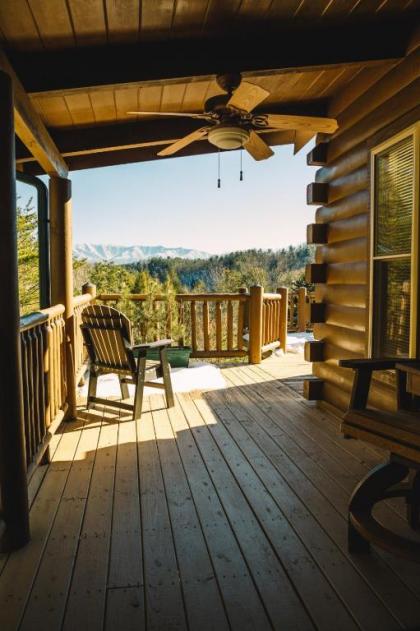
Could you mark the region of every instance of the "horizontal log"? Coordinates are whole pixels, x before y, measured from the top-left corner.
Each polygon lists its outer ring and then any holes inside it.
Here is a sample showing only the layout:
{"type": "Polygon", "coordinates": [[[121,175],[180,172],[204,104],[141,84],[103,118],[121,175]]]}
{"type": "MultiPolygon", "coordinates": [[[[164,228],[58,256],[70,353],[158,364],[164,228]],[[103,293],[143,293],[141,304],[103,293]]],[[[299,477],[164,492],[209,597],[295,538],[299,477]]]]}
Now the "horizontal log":
{"type": "Polygon", "coordinates": [[[346,153],[384,128],[417,106],[418,106],[418,95],[420,92],[420,78],[409,85],[368,115],[338,137],[331,140],[329,150],[329,156],[332,161],[346,153]]]}
{"type": "Polygon", "coordinates": [[[304,347],[304,357],[305,361],[313,363],[314,362],[319,362],[324,360],[324,350],[325,344],[323,341],[311,340],[306,340],[304,347]]]}
{"type": "Polygon", "coordinates": [[[307,185],[307,204],[310,205],[324,204],[328,203],[328,184],[313,182],[307,185]]]}
{"type": "Polygon", "coordinates": [[[344,412],[348,409],[350,398],[350,392],[341,389],[330,383],[326,382],[323,389],[323,399],[322,404],[324,401],[328,404],[335,410],[337,411],[336,413],[342,416],[344,412]]]}
{"type": "Polygon", "coordinates": [[[280,294],[276,293],[264,293],[263,296],[263,300],[278,301],[282,299],[282,297],[280,294]]]}
{"type": "Polygon", "coordinates": [[[368,249],[368,240],[364,237],[347,240],[325,245],[318,246],[315,257],[317,263],[337,263],[362,261],[367,259],[368,249]]]}
{"type": "Polygon", "coordinates": [[[317,171],[315,177],[315,182],[329,183],[333,180],[344,176],[368,164],[369,156],[369,152],[364,142],[347,154],[330,163],[317,171]]]}
{"type": "Polygon", "coordinates": [[[320,285],[317,285],[315,292],[315,298],[317,302],[324,302],[331,304],[342,306],[360,308],[364,309],[366,307],[368,296],[368,289],[367,285],[343,285],[336,284],[332,285],[328,284],[324,284],[320,285]]]}
{"type": "Polygon", "coordinates": [[[307,264],[305,270],[305,279],[307,283],[325,283],[327,278],[327,264],[318,264],[314,263],[312,264],[307,264]]]}
{"type": "Polygon", "coordinates": [[[311,379],[305,379],[303,386],[303,395],[306,400],[313,401],[321,400],[323,395],[323,387],[324,383],[322,379],[313,378],[311,379]]]}
{"type": "MultiPolygon", "coordinates": [[[[195,294],[176,294],[175,299],[183,302],[202,301],[231,301],[246,302],[249,298],[249,294],[237,293],[199,293],[195,294]]],[[[97,300],[105,302],[110,301],[117,301],[122,299],[136,301],[143,301],[148,298],[148,294],[139,294],[103,293],[97,294],[97,300]]],[[[160,294],[153,297],[155,301],[164,301],[168,299],[168,296],[164,294],[160,294]]],[[[281,297],[277,294],[274,294],[277,300],[281,297]]]]}
{"type": "Polygon", "coordinates": [[[369,226],[369,216],[366,212],[352,217],[334,221],[328,224],[322,224],[329,226],[328,235],[328,242],[331,243],[368,236],[369,226]]]}
{"type": "Polygon", "coordinates": [[[360,354],[348,350],[334,344],[329,343],[328,341],[324,341],[323,352],[323,359],[325,362],[337,365],[339,361],[346,359],[354,359],[361,356],[360,354]]]}
{"type": "Polygon", "coordinates": [[[366,285],[368,281],[368,264],[366,259],[365,261],[338,263],[332,263],[327,266],[327,277],[326,281],[329,285],[338,284],[344,284],[349,286],[361,284],[362,285],[366,285]]]}
{"type": "Polygon", "coordinates": [[[307,162],[308,166],[321,166],[327,164],[328,156],[328,142],[319,142],[307,155],[307,162]]]}
{"type": "Polygon", "coordinates": [[[338,327],[351,329],[355,331],[365,332],[367,325],[367,314],[366,309],[332,304],[320,303],[326,305],[324,320],[311,320],[314,322],[324,322],[327,324],[338,327]]]}
{"type": "Polygon", "coordinates": [[[314,223],[316,224],[309,224],[307,227],[307,240],[306,238],[308,244],[324,244],[328,242],[328,225],[326,224],[314,223]]]}
{"type": "Polygon", "coordinates": [[[416,49],[413,53],[397,64],[369,89],[365,91],[355,100],[338,116],[339,127],[334,138],[338,138],[362,119],[375,110],[402,90],[414,82],[420,77],[420,50],[416,49]]]}
{"type": "Polygon", "coordinates": [[[355,171],[333,180],[328,185],[328,202],[333,203],[341,199],[358,192],[369,188],[369,174],[367,166],[363,166],[355,171]]]}
{"type": "Polygon", "coordinates": [[[359,214],[368,213],[369,207],[370,195],[368,190],[362,190],[351,195],[332,204],[318,208],[316,212],[316,219],[317,223],[327,223],[338,220],[352,217],[359,214]]]}
{"type": "Polygon", "coordinates": [[[75,296],[73,300],[73,306],[74,308],[89,304],[92,300],[92,296],[89,294],[82,294],[84,295],[75,296]]]}
{"type": "Polygon", "coordinates": [[[309,311],[310,315],[309,316],[310,322],[314,324],[317,323],[321,323],[325,322],[327,305],[321,302],[314,302],[309,304],[309,311]]]}
{"type": "Polygon", "coordinates": [[[353,328],[341,327],[324,323],[314,325],[314,335],[317,340],[322,340],[351,352],[360,357],[364,356],[366,351],[366,337],[363,331],[356,330],[353,328]]]}

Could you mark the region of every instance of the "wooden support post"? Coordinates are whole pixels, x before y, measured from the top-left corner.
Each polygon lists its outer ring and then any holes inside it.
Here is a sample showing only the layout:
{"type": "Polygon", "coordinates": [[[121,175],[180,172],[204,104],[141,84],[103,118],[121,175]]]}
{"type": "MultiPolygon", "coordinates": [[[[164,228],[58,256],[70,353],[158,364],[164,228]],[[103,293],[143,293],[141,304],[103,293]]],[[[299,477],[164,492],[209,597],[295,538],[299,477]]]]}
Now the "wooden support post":
{"type": "Polygon", "coordinates": [[[298,332],[305,332],[307,323],[306,305],[307,291],[305,287],[300,287],[298,290],[298,301],[297,312],[298,328],[298,332]]]}
{"type": "Polygon", "coordinates": [[[2,306],[0,310],[1,361],[0,366],[0,489],[2,501],[2,517],[5,522],[5,529],[0,544],[2,550],[15,550],[27,543],[30,537],[24,430],[21,363],[17,246],[15,148],[13,89],[11,78],[5,73],[0,71],[0,233],[1,237],[0,260],[0,285],[2,289],[2,306]]]}
{"type": "Polygon", "coordinates": [[[249,316],[249,345],[248,349],[249,353],[249,362],[252,364],[257,364],[261,363],[262,356],[263,310],[263,299],[264,289],[260,286],[251,286],[250,291],[249,316]]]}
{"type": "MultiPolygon", "coordinates": [[[[249,328],[249,303],[245,301],[244,306],[244,317],[243,326],[244,330],[248,330],[249,328]]],[[[247,287],[240,287],[238,291],[238,293],[243,294],[247,294],[248,292],[247,287]]]]}
{"type": "Polygon", "coordinates": [[[65,344],[66,360],[67,402],[68,406],[66,416],[68,420],[74,419],[76,415],[76,386],[74,357],[75,341],[73,298],[73,272],[72,249],[72,216],[71,193],[71,183],[69,179],[58,177],[50,177],[50,247],[51,269],[51,295],[53,304],[63,304],[65,308],[64,316],[65,322],[66,346],[65,344]]]}
{"type": "Polygon", "coordinates": [[[280,347],[286,354],[287,344],[288,320],[288,287],[280,287],[276,291],[281,295],[280,314],[280,326],[279,337],[280,347]]]}

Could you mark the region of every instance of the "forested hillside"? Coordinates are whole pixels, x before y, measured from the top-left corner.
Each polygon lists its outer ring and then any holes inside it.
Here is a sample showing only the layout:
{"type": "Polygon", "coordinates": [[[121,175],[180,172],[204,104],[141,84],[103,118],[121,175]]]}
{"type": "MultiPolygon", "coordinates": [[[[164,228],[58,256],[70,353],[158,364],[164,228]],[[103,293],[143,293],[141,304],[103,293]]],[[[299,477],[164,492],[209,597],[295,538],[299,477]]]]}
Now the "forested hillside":
{"type": "Polygon", "coordinates": [[[308,245],[299,245],[276,251],[252,250],[240,251],[204,259],[187,260],[179,258],[155,258],[132,265],[117,265],[109,263],[100,263],[92,264],[79,262],[75,271],[75,286],[79,291],[84,282],[89,281],[97,285],[98,291],[121,292],[145,292],[150,285],[162,286],[168,282],[177,292],[212,292],[237,291],[239,287],[249,287],[254,284],[261,284],[269,291],[273,291],[280,286],[296,287],[304,284],[304,266],[313,260],[314,250],[308,245]]]}

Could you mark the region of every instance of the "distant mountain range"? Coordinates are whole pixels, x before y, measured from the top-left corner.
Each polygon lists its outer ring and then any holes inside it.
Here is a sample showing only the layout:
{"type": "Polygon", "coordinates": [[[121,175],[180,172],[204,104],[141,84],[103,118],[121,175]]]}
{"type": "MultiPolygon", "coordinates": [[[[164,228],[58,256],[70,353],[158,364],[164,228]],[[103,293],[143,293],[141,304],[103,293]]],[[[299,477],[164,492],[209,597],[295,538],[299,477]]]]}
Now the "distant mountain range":
{"type": "Polygon", "coordinates": [[[195,259],[202,258],[206,259],[210,258],[211,254],[202,251],[180,247],[172,248],[161,246],[147,246],[141,245],[125,246],[84,243],[75,245],[74,250],[74,256],[79,259],[84,259],[91,263],[104,262],[112,262],[118,264],[127,264],[134,263],[156,257],[165,258],[172,258],[195,259]]]}

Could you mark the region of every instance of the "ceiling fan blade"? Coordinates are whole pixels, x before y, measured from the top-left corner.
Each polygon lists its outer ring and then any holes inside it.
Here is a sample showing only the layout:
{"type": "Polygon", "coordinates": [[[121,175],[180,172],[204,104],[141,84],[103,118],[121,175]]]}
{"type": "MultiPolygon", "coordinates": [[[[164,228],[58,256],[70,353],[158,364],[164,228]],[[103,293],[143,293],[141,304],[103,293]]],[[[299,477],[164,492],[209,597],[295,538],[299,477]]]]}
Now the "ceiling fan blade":
{"type": "Polygon", "coordinates": [[[211,117],[206,114],[183,112],[163,112],[141,111],[129,111],[125,113],[128,115],[151,116],[156,116],[179,117],[188,117],[200,119],[211,119],[211,117]]]}
{"type": "Polygon", "coordinates": [[[243,81],[235,91],[227,103],[228,106],[232,106],[238,109],[250,112],[258,105],[269,96],[270,92],[257,85],[243,81]]]}
{"type": "Polygon", "coordinates": [[[173,154],[195,141],[199,140],[206,135],[209,128],[207,127],[203,127],[174,142],[161,151],[156,155],[161,156],[168,156],[173,154]]]}
{"type": "Polygon", "coordinates": [[[316,134],[312,131],[300,130],[296,130],[294,137],[294,155],[296,155],[316,134]]]}
{"type": "Polygon", "coordinates": [[[249,141],[244,145],[244,149],[256,160],[258,161],[266,159],[272,156],[274,153],[271,148],[267,145],[265,141],[261,139],[255,131],[251,131],[249,141]]]}
{"type": "Polygon", "coordinates": [[[331,134],[337,130],[338,126],[337,121],[332,118],[306,116],[274,114],[267,114],[266,117],[268,127],[279,129],[292,129],[306,131],[321,132],[331,134]]]}

